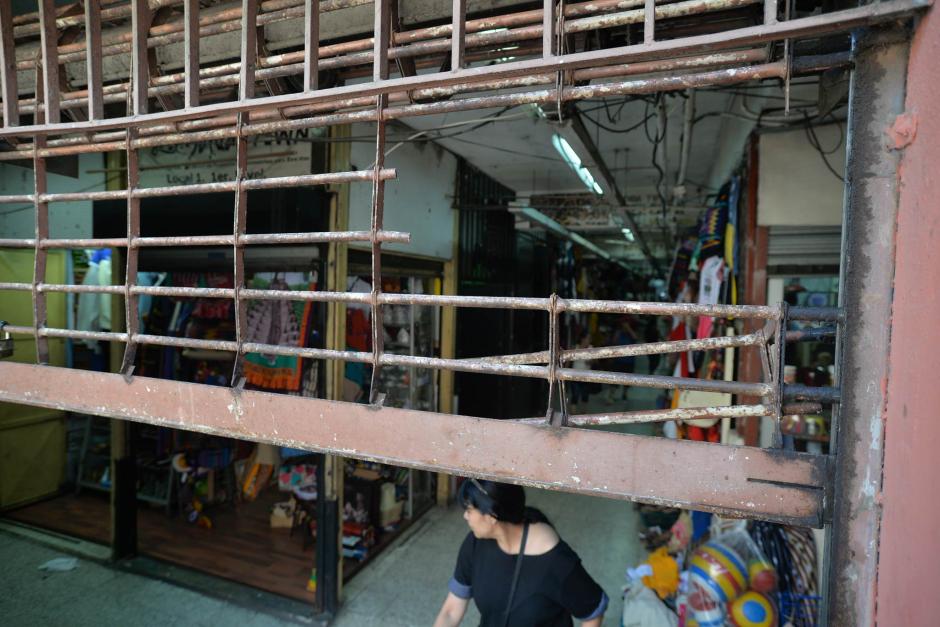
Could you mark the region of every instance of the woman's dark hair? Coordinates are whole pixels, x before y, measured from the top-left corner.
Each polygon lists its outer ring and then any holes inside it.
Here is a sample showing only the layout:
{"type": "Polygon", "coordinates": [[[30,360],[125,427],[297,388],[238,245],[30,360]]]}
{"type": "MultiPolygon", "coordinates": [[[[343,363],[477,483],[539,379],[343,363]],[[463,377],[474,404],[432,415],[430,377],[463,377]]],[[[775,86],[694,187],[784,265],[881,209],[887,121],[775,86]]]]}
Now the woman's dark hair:
{"type": "Polygon", "coordinates": [[[464,508],[473,507],[482,513],[492,515],[499,521],[517,524],[525,522],[539,522],[550,524],[546,516],[539,509],[525,506],[526,496],[522,486],[468,478],[464,480],[458,492],[457,501],[464,508]]]}

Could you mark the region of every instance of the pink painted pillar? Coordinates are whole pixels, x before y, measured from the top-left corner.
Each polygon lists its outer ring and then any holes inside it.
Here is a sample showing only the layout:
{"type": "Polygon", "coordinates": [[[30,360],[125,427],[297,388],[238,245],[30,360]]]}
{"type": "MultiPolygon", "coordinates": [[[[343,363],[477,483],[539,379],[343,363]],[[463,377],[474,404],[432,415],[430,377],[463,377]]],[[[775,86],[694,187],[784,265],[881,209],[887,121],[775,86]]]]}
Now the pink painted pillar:
{"type": "Polygon", "coordinates": [[[896,262],[886,406],[881,524],[877,584],[877,625],[940,625],[940,501],[940,350],[940,117],[937,113],[940,96],[940,16],[935,8],[926,15],[916,32],[909,59],[905,115],[900,117],[889,133],[890,140],[903,151],[900,168],[900,190],[896,242],[896,262]]]}

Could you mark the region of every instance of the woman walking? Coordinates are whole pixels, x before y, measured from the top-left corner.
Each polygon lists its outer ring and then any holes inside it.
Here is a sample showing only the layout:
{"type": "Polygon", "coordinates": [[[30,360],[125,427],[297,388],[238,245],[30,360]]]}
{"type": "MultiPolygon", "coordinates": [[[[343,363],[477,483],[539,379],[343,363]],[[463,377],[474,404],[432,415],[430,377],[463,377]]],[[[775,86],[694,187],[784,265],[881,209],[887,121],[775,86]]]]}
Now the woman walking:
{"type": "Polygon", "coordinates": [[[449,584],[449,593],[434,623],[435,627],[459,626],[472,597],[481,613],[481,627],[565,627],[573,625],[572,617],[588,627],[599,627],[608,605],[608,597],[584,569],[578,556],[558,535],[541,512],[525,506],[525,492],[521,486],[469,479],[462,484],[457,499],[465,508],[464,517],[471,528],[460,549],[454,574],[449,584]]]}

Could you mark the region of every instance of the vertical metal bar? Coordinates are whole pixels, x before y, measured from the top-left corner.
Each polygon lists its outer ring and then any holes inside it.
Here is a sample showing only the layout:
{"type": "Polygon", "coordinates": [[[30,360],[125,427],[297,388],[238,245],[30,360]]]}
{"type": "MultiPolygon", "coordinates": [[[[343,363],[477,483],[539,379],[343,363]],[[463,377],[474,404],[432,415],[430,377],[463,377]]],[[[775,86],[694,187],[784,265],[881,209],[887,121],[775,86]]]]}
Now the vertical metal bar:
{"type": "Polygon", "coordinates": [[[255,91],[255,73],[257,61],[257,18],[258,4],[257,0],[242,0],[241,49],[241,62],[239,80],[239,100],[246,100],[254,97],[255,91]]]}
{"type": "Polygon", "coordinates": [[[199,24],[199,0],[185,0],[184,9],[184,67],[185,71],[184,100],[184,107],[188,109],[199,106],[200,99],[199,94],[200,43],[199,24]]]}
{"type": "Polygon", "coordinates": [[[764,0],[764,25],[772,25],[777,23],[778,4],[778,0],[764,0]]]}
{"type": "Polygon", "coordinates": [[[140,115],[148,112],[149,69],[147,39],[151,19],[149,5],[147,0],[132,0],[131,4],[132,40],[132,53],[131,62],[133,115],[140,115]]]}
{"type": "Polygon", "coordinates": [[[240,388],[243,368],[242,348],[247,322],[247,303],[241,299],[241,291],[245,286],[244,248],[240,238],[246,233],[248,193],[242,184],[247,175],[248,142],[242,131],[250,115],[246,112],[238,115],[238,130],[236,142],[236,186],[233,229],[234,237],[233,246],[234,274],[233,278],[235,318],[235,338],[238,349],[236,353],[231,383],[233,387],[240,388]]]}
{"type": "Polygon", "coordinates": [[[60,122],[59,89],[58,34],[55,21],[56,17],[54,0],[39,0],[39,16],[41,24],[41,39],[43,74],[43,92],[45,96],[45,123],[50,124],[60,122]]]}
{"type": "Polygon", "coordinates": [[[38,289],[39,284],[45,282],[47,254],[46,249],[40,245],[43,240],[49,237],[48,218],[48,203],[41,201],[41,196],[47,192],[47,175],[45,158],[39,156],[39,152],[46,146],[46,136],[35,136],[33,140],[34,195],[35,227],[34,268],[32,290],[33,312],[33,320],[36,340],[37,362],[46,365],[49,361],[48,339],[40,335],[40,330],[46,326],[46,294],[38,289]]]}
{"type": "MultiPolygon", "coordinates": [[[[387,80],[389,74],[388,69],[388,53],[390,34],[390,0],[375,0],[374,19],[374,52],[373,81],[387,80]]],[[[384,133],[384,126],[382,132],[384,133]]]]}
{"type": "Polygon", "coordinates": [[[655,4],[655,0],[645,0],[644,19],[644,43],[649,44],[654,42],[655,28],[655,12],[656,8],[655,4]]]}
{"type": "Polygon", "coordinates": [[[101,14],[100,0],[85,0],[84,15],[85,19],[86,59],[86,69],[88,100],[88,116],[90,120],[98,120],[104,118],[103,107],[103,90],[101,40],[101,14]]]}
{"type": "Polygon", "coordinates": [[[19,124],[18,92],[12,18],[12,6],[10,2],[0,2],[0,87],[2,87],[3,113],[3,122],[5,126],[15,126],[19,124]]]}
{"type": "Polygon", "coordinates": [[[850,84],[846,178],[839,301],[846,318],[838,333],[836,363],[842,400],[833,413],[831,450],[835,458],[832,523],[827,530],[826,553],[829,572],[824,602],[830,625],[875,625],[875,611],[884,445],[884,423],[890,347],[899,186],[898,175],[901,154],[884,141],[885,123],[904,113],[909,39],[900,27],[866,31],[853,42],[855,64],[850,84]]]}
{"type": "Polygon", "coordinates": [[[372,270],[372,322],[373,344],[373,367],[370,391],[370,403],[381,403],[378,387],[378,376],[381,358],[384,348],[384,331],[382,311],[377,299],[381,291],[381,243],[377,238],[377,233],[383,228],[384,214],[384,181],[380,176],[380,171],[384,166],[386,135],[386,123],[384,115],[388,102],[388,94],[382,94],[376,97],[377,120],[376,125],[376,142],[372,197],[371,234],[372,270]]]}
{"type": "Polygon", "coordinates": [[[557,21],[556,16],[555,0],[543,0],[543,39],[542,43],[543,51],[543,58],[548,58],[554,56],[556,35],[555,30],[557,21]]]}
{"type": "Polygon", "coordinates": [[[451,66],[451,70],[458,70],[463,68],[464,63],[466,25],[466,0],[453,0],[452,19],[451,66]]]}
{"type": "Polygon", "coordinates": [[[133,338],[139,331],[138,296],[131,291],[137,283],[138,269],[138,248],[133,245],[134,239],[140,237],[140,197],[135,197],[134,192],[139,185],[139,162],[138,151],[133,146],[137,136],[137,130],[132,127],[127,132],[126,171],[127,211],[127,232],[126,271],[124,284],[125,290],[125,309],[126,329],[128,337],[122,362],[121,373],[128,378],[133,372],[136,355],[136,344],[133,338]]]}
{"type": "Polygon", "coordinates": [[[319,59],[319,24],[320,20],[319,11],[319,0],[305,0],[305,47],[304,70],[304,91],[312,91],[318,89],[319,59]]]}

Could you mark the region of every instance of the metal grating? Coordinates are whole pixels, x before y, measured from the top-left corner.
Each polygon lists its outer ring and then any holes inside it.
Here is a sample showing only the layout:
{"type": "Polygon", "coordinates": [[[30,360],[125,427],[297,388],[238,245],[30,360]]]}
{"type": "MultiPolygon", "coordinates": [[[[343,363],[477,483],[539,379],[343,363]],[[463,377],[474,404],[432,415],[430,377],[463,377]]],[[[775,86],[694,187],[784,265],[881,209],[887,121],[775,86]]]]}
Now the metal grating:
{"type": "MultiPolygon", "coordinates": [[[[320,14],[366,4],[363,0],[249,0],[202,9],[197,0],[132,0],[128,3],[86,2],[83,14],[57,13],[52,0],[41,0],[37,15],[12,17],[8,3],[0,3],[3,124],[0,134],[9,143],[0,160],[32,159],[35,179],[33,194],[0,197],[0,203],[33,203],[35,237],[0,240],[0,247],[33,248],[36,263],[32,283],[0,284],[0,290],[28,291],[33,298],[33,325],[5,327],[8,332],[36,337],[40,364],[48,360],[48,337],[124,342],[123,377],[0,362],[0,399],[127,418],[438,470],[501,478],[542,486],[813,525],[822,524],[826,492],[826,459],[776,450],[741,449],[573,429],[585,425],[666,421],[677,418],[771,416],[817,410],[820,402],[838,402],[838,390],[783,386],[781,374],[786,341],[803,339],[783,333],[788,318],[838,323],[839,311],[788,311],[786,306],[718,306],[532,298],[390,294],[381,292],[381,243],[410,241],[410,234],[384,230],[384,184],[397,174],[384,166],[386,123],[409,116],[531,103],[548,107],[572,100],[726,84],[771,77],[787,80],[800,69],[790,54],[774,61],[760,44],[835,33],[904,16],[924,4],[916,0],[898,0],[779,22],[776,0],[764,1],[764,24],[665,40],[655,38],[662,21],[755,5],[756,0],[698,0],[668,4],[645,0],[613,0],[568,4],[546,0],[543,8],[468,20],[466,0],[454,0],[452,20],[437,26],[399,30],[391,0],[375,0],[373,37],[320,46],[320,14]],[[547,349],[536,353],[463,360],[394,355],[383,351],[381,305],[541,310],[548,318],[547,349]],[[547,415],[519,421],[495,421],[383,408],[374,375],[386,364],[543,379],[550,384],[547,415]],[[256,244],[308,244],[319,242],[370,242],[374,288],[370,294],[258,290],[245,287],[244,250],[256,244]],[[243,341],[245,303],[255,298],[366,304],[373,311],[373,350],[366,352],[267,345],[243,341]],[[375,162],[367,170],[264,179],[247,178],[247,138],[257,134],[352,123],[375,122],[375,162]],[[245,225],[249,190],[354,183],[372,183],[371,225],[368,231],[248,234],[245,225]],[[242,356],[249,351],[372,364],[374,398],[368,407],[242,391],[238,385],[242,356]],[[567,312],[736,318],[758,321],[763,327],[742,336],[575,350],[562,347],[559,321],[567,312]],[[761,381],[721,381],[572,369],[571,360],[720,349],[728,347],[759,351],[764,365],[761,381]],[[576,381],[670,389],[717,391],[763,399],[758,404],[569,417],[564,384],[576,381]],[[138,188],[140,149],[229,138],[237,144],[236,179],[228,182],[153,188],[138,188]],[[237,314],[234,342],[143,334],[136,326],[136,299],[141,295],[232,299],[237,314]],[[232,289],[137,286],[138,253],[145,246],[232,246],[235,282],[232,289]],[[140,198],[198,193],[234,194],[234,219],[215,236],[141,237],[140,198]],[[143,344],[222,350],[237,354],[232,390],[132,377],[136,347],[143,344]],[[50,194],[46,187],[46,160],[53,156],[123,150],[128,160],[126,190],[50,194]],[[44,282],[47,250],[79,247],[125,247],[126,282],[118,286],[52,285],[44,282]],[[126,332],[83,332],[47,326],[45,300],[49,292],[104,292],[124,296],[126,332]],[[127,200],[127,237],[106,239],[50,239],[48,227],[49,203],[106,199],[127,200]],[[299,20],[306,38],[303,50],[259,57],[266,24],[299,20]],[[573,35],[600,30],[613,31],[643,23],[642,42],[569,53],[573,35]],[[208,66],[199,63],[199,38],[240,31],[239,62],[208,66]],[[162,75],[151,61],[153,49],[181,41],[186,45],[185,72],[162,75]],[[131,52],[130,76],[103,84],[101,57],[131,52]],[[64,63],[86,61],[87,89],[70,89],[60,73],[64,63]],[[339,70],[369,78],[364,82],[321,88],[323,73],[339,70]],[[300,75],[303,89],[296,93],[277,93],[270,80],[300,75]],[[16,59],[17,44],[38,36],[41,56],[16,59]],[[21,97],[16,71],[35,72],[35,93],[21,97]],[[103,27],[129,20],[130,33],[118,36],[103,27]],[[85,36],[63,44],[63,32],[82,27],[85,36]],[[667,74],[610,82],[592,82],[658,72],[667,74]],[[238,87],[234,101],[218,94],[225,87],[238,87]],[[183,93],[182,107],[173,108],[173,96],[183,93]],[[508,43],[519,60],[504,59],[508,43]],[[108,115],[126,101],[125,114],[108,115]],[[93,401],[80,391],[95,389],[93,401]],[[262,82],[268,95],[254,93],[262,82]]],[[[834,334],[832,324],[815,333],[834,334]]]]}

